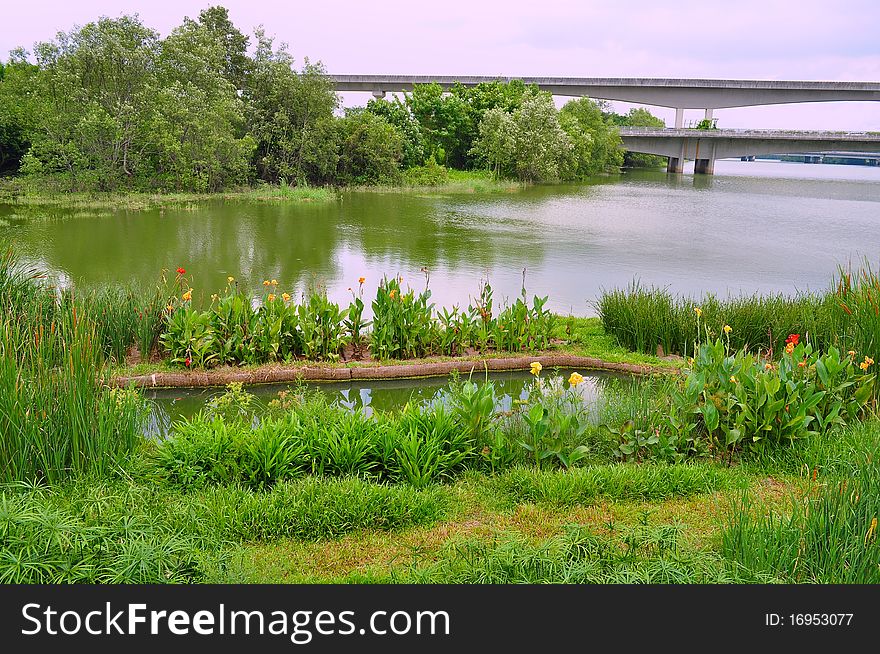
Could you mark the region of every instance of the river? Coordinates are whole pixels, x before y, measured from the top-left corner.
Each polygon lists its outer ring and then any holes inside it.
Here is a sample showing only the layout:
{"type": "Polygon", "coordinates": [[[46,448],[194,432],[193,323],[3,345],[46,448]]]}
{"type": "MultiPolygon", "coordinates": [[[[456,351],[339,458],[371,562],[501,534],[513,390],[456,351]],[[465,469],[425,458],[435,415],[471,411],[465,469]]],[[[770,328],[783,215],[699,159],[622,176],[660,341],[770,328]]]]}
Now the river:
{"type": "Polygon", "coordinates": [[[154,286],[162,269],[186,268],[198,301],[224,287],[228,274],[259,294],[263,279],[278,279],[278,292],[288,291],[296,297],[309,287],[324,286],[334,300],[347,303],[359,277],[366,277],[365,298],[370,299],[382,274],[399,275],[415,288],[423,288],[427,268],[434,302],[439,306],[466,304],[484,278],[491,282],[497,300],[519,295],[524,273],[528,294],[550,295],[549,307],[559,312],[591,316],[600,289],[630,284],[635,279],[689,295],[811,290],[825,289],[840,263],[880,260],[880,167],[718,160],[715,176],[669,175],[663,172],[630,172],[579,185],[536,186],[517,191],[489,194],[346,193],[328,203],[270,203],[226,201],[139,212],[71,212],[0,205],[0,240],[12,240],[21,256],[48,269],[60,283],[91,286],[126,280],[154,286]]]}

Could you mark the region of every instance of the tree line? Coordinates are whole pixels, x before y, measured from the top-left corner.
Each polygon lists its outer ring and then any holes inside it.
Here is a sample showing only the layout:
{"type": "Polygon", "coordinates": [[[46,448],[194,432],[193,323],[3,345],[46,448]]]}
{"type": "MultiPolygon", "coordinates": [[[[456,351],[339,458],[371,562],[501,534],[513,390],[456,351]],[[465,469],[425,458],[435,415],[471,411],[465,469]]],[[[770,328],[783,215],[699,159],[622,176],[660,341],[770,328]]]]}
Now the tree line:
{"type": "Polygon", "coordinates": [[[277,44],[259,27],[250,38],[235,27],[224,7],[216,6],[203,10],[195,20],[188,18],[163,39],[136,16],[104,17],[34,46],[33,53],[17,48],[0,67],[0,173],[35,177],[69,190],[141,189],[215,191],[263,182],[297,185],[358,185],[437,182],[449,168],[461,170],[490,169],[496,176],[534,182],[582,179],[622,165],[656,165],[656,161],[622,153],[617,125],[664,125],[642,108],[623,116],[610,111],[607,104],[582,97],[557,110],[551,95],[518,81],[485,83],[474,87],[456,85],[446,92],[437,84],[418,85],[403,98],[373,99],[364,107],[342,109],[333,84],[321,64],[305,60],[298,69],[285,44],[277,44]]]}

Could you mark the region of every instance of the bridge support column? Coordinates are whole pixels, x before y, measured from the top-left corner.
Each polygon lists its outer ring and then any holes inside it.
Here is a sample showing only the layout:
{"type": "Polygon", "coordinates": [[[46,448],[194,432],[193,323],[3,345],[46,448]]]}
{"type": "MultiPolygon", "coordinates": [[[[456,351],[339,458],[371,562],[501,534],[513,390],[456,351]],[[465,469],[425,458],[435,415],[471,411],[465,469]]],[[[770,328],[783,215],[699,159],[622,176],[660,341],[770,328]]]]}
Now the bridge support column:
{"type": "Polygon", "coordinates": [[[679,157],[668,157],[667,173],[682,173],[683,171],[684,159],[679,157]]]}
{"type": "Polygon", "coordinates": [[[714,174],[715,152],[715,144],[714,141],[709,149],[709,158],[699,158],[695,159],[694,174],[703,174],[710,175],[714,174]]]}
{"type": "Polygon", "coordinates": [[[683,126],[684,108],[676,108],[675,119],[675,128],[680,130],[683,126]]]}
{"type": "Polygon", "coordinates": [[[697,174],[703,174],[710,175],[714,174],[714,165],[715,161],[713,157],[710,159],[699,159],[695,160],[694,173],[697,174]]]}
{"type": "Polygon", "coordinates": [[[373,90],[372,93],[373,97],[377,99],[383,99],[385,96],[385,91],[383,90],[373,90]]]}

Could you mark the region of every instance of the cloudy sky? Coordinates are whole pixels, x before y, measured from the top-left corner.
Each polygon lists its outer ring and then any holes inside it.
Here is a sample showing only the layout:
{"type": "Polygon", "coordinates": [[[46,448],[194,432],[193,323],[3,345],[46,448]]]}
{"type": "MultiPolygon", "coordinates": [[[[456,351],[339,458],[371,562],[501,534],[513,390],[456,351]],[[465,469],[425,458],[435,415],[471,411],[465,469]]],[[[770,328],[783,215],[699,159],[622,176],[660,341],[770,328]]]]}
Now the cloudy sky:
{"type": "MultiPolygon", "coordinates": [[[[262,23],[268,33],[289,44],[294,57],[323,61],[329,73],[348,74],[359,73],[533,76],[736,78],[740,79],[880,81],[880,4],[877,0],[723,1],[691,0],[565,1],[446,0],[442,3],[420,3],[415,0],[304,2],[295,1],[224,0],[233,21],[246,34],[262,23]]],[[[7,2],[0,13],[0,53],[4,56],[11,48],[53,38],[56,33],[101,17],[137,12],[145,24],[165,35],[186,16],[195,17],[211,0],[79,0],[75,2],[38,0],[7,2]]],[[[720,127],[880,130],[880,103],[820,103],[717,110],[720,127]]],[[[362,104],[368,96],[348,93],[347,104],[362,104]]],[[[672,123],[673,111],[659,108],[652,111],[672,123]]],[[[697,111],[687,113],[686,120],[702,117],[697,111]]],[[[630,106],[616,102],[619,111],[630,106]]]]}

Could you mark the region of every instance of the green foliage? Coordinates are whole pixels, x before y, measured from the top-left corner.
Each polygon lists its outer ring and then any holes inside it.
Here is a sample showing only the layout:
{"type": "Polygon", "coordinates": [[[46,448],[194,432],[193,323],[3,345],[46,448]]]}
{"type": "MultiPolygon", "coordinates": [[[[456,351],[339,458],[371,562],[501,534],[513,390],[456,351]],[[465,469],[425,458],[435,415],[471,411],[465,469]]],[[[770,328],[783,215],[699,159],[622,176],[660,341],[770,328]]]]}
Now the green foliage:
{"type": "Polygon", "coordinates": [[[247,109],[247,130],[256,142],[256,165],[259,176],[266,181],[289,180],[296,184],[321,184],[334,180],[339,156],[339,130],[333,114],[339,103],[332,81],[327,77],[322,66],[306,61],[300,73],[294,70],[292,57],[283,45],[275,50],[272,40],[261,29],[256,32],[256,48],[243,96],[247,109]]]}
{"type": "Polygon", "coordinates": [[[560,507],[596,504],[604,500],[621,501],[655,501],[706,494],[737,487],[743,480],[732,471],[706,463],[681,465],[646,465],[624,464],[591,466],[571,469],[563,473],[532,468],[517,467],[498,475],[492,482],[494,488],[512,505],[531,503],[560,507]]]}
{"type": "Polygon", "coordinates": [[[731,297],[723,300],[709,294],[699,301],[690,298],[673,296],[667,289],[643,286],[634,281],[628,288],[603,291],[596,306],[605,331],[614,336],[619,344],[629,349],[654,355],[660,346],[665,354],[693,355],[695,341],[703,339],[707,330],[710,337],[721,335],[724,325],[732,327],[728,338],[732,347],[777,352],[783,349],[788,334],[798,333],[820,350],[835,345],[844,350],[850,349],[844,325],[845,316],[830,294],[820,295],[802,294],[795,296],[784,295],[731,297]],[[702,313],[698,320],[696,308],[702,313]]]}
{"type": "Polygon", "coordinates": [[[433,311],[433,304],[429,302],[431,294],[429,289],[417,294],[411,289],[404,293],[401,287],[401,278],[386,278],[379,283],[376,296],[372,303],[373,317],[373,328],[370,341],[372,354],[379,358],[399,358],[403,359],[423,357],[431,351],[434,334],[433,311]]]}
{"type": "MultiPolygon", "coordinates": [[[[390,101],[379,99],[371,99],[366,106],[366,111],[383,119],[398,132],[402,140],[402,151],[400,163],[404,169],[419,168],[426,162],[425,144],[418,122],[407,105],[397,97],[390,101]]],[[[436,168],[436,163],[431,157],[431,162],[436,168]]]]}
{"type": "Polygon", "coordinates": [[[104,356],[94,317],[81,305],[69,297],[59,302],[54,295],[34,283],[35,273],[18,267],[10,253],[0,257],[0,482],[48,479],[54,483],[73,474],[93,471],[106,473],[128,457],[137,446],[148,414],[143,399],[137,392],[124,389],[109,390],[99,382],[104,356]]]}
{"type": "Polygon", "coordinates": [[[346,116],[340,122],[341,139],[337,178],[342,184],[365,185],[394,182],[400,178],[400,163],[403,156],[404,140],[400,132],[381,116],[369,111],[357,109],[347,111],[346,116]]]}
{"type": "Polygon", "coordinates": [[[609,534],[598,534],[586,526],[575,524],[567,525],[564,533],[537,544],[520,537],[505,536],[489,543],[473,540],[455,541],[432,560],[417,560],[410,570],[393,574],[391,581],[402,583],[449,583],[472,584],[521,583],[655,583],[670,584],[693,583],[730,583],[738,579],[737,575],[728,573],[715,554],[689,552],[679,544],[682,529],[679,524],[651,525],[646,522],[635,526],[618,528],[613,525],[609,534]]]}
{"type": "Polygon", "coordinates": [[[560,124],[569,137],[572,147],[564,168],[563,177],[567,179],[583,179],[611,168],[615,168],[623,165],[623,157],[619,132],[603,112],[604,105],[585,97],[569,101],[559,113],[560,124]]]}
{"type": "Polygon", "coordinates": [[[845,479],[815,479],[808,490],[801,495],[791,497],[784,512],[766,512],[746,495],[729,509],[722,535],[722,553],[738,568],[775,578],[784,583],[880,583],[880,546],[877,521],[880,514],[880,468],[874,451],[863,458],[852,475],[845,479]]]}

